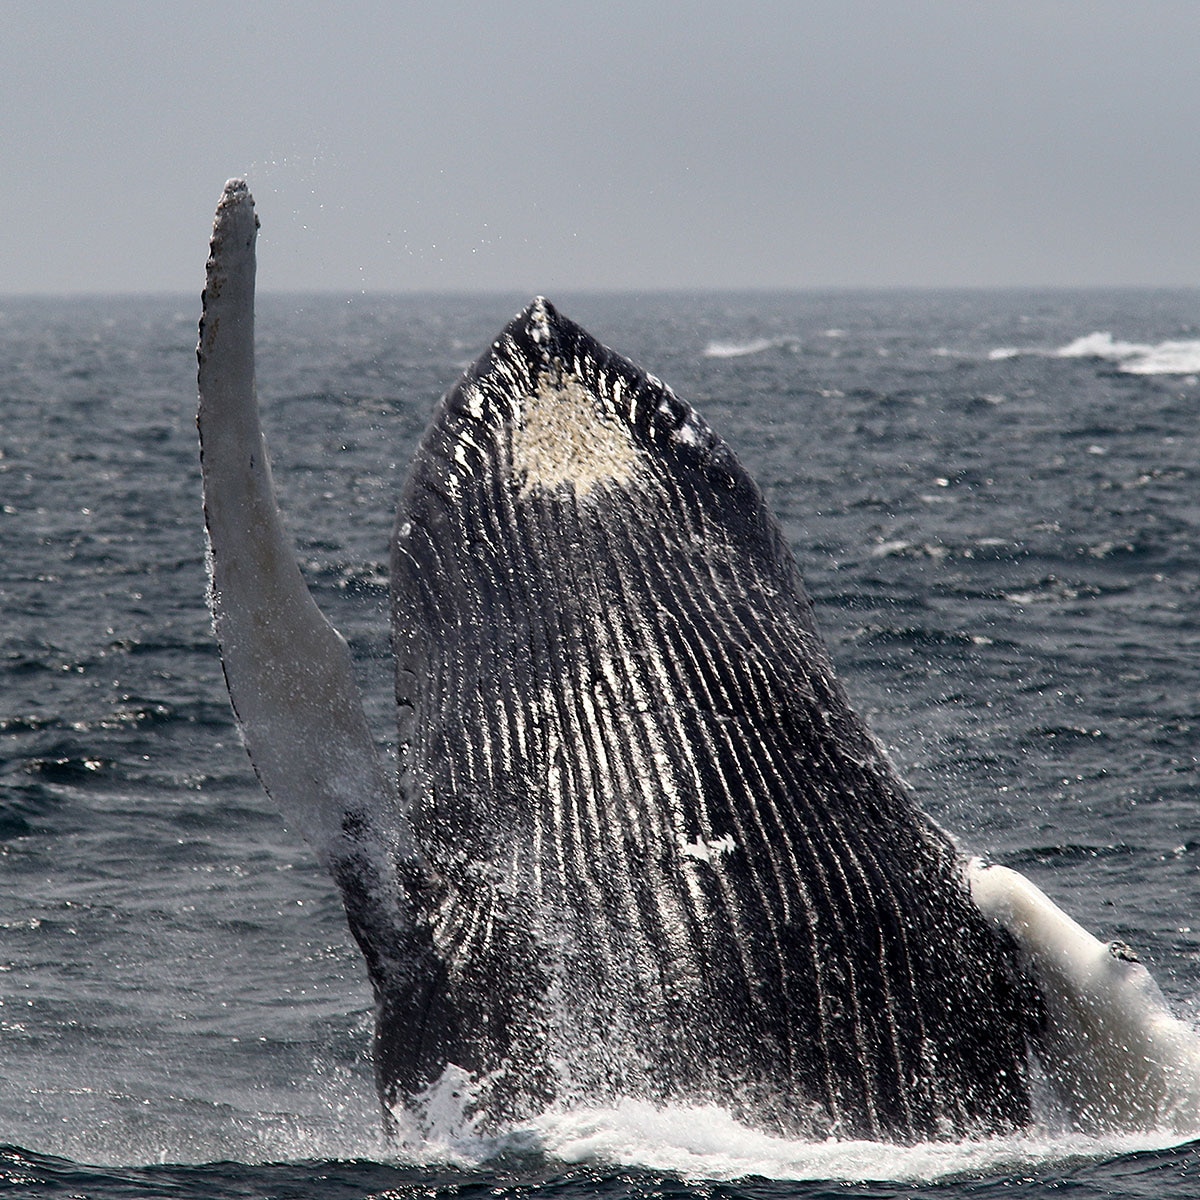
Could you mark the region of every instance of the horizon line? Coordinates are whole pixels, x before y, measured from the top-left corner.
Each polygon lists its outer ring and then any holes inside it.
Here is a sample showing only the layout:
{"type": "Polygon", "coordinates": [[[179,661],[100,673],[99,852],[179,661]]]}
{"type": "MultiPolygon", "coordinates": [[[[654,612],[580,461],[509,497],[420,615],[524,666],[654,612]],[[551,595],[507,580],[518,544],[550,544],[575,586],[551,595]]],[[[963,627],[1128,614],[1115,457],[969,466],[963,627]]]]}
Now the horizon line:
{"type": "MultiPolygon", "coordinates": [[[[256,293],[260,299],[296,298],[373,299],[433,297],[456,298],[548,295],[552,291],[560,295],[595,296],[793,295],[985,292],[1062,293],[1101,292],[1200,292],[1200,282],[1187,284],[1181,283],[924,283],[765,285],[569,286],[538,290],[518,285],[474,288],[434,287],[389,288],[262,288],[256,293]]],[[[0,302],[43,300],[129,299],[175,299],[199,297],[203,287],[192,289],[163,288],[133,289],[25,290],[0,291],[0,302]]]]}

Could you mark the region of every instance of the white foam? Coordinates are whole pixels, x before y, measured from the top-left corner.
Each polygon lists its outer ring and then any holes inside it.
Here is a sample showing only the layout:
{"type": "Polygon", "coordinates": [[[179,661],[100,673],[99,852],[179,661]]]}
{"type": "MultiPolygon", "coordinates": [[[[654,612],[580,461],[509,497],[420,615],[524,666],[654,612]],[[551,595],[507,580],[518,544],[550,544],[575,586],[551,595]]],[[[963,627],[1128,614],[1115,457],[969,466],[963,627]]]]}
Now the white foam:
{"type": "Polygon", "coordinates": [[[1146,352],[1123,363],[1121,368],[1125,373],[1145,375],[1169,374],[1174,375],[1191,375],[1200,373],[1200,340],[1163,341],[1152,347],[1146,352]]]}
{"type": "Polygon", "coordinates": [[[742,357],[757,354],[769,349],[775,344],[771,339],[759,338],[744,342],[730,342],[714,341],[709,343],[704,350],[704,357],[720,359],[742,357]]]}
{"type": "Polygon", "coordinates": [[[607,1109],[586,1109],[546,1115],[532,1123],[533,1139],[518,1143],[569,1164],[617,1165],[675,1172],[692,1179],[729,1180],[754,1176],[784,1180],[931,1182],[957,1176],[1007,1173],[1082,1157],[1101,1159],[1176,1144],[1182,1139],[1172,1134],[1115,1135],[1101,1138],[1075,1134],[1053,1135],[1039,1128],[1018,1135],[951,1142],[929,1142],[906,1146],[859,1140],[802,1140],[770,1135],[744,1126],[719,1106],[656,1106],[644,1101],[627,1100],[607,1109]]]}
{"type": "Polygon", "coordinates": [[[1111,332],[1098,331],[1076,339],[1055,351],[1055,356],[1064,358],[1087,357],[1117,363],[1123,373],[1145,375],[1174,374],[1188,374],[1200,372],[1200,340],[1169,340],[1156,343],[1129,342],[1114,338],[1111,332]]]}
{"type": "Polygon", "coordinates": [[[1068,359],[1085,358],[1114,363],[1122,373],[1138,375],[1194,375],[1200,373],[1200,339],[1166,340],[1155,343],[1132,342],[1118,339],[1109,331],[1093,331],[1055,349],[997,347],[988,352],[989,361],[1001,361],[1020,356],[1033,356],[1068,359]]]}
{"type": "Polygon", "coordinates": [[[517,1126],[482,1134],[461,1080],[445,1078],[431,1093],[421,1126],[402,1120],[398,1136],[389,1139],[382,1131],[374,1098],[365,1087],[338,1087],[302,1113],[267,1107],[257,1114],[244,1109],[231,1116],[226,1106],[201,1114],[200,1129],[189,1128],[197,1113],[183,1104],[138,1130],[105,1128],[104,1122],[37,1141],[38,1151],[108,1165],[229,1161],[261,1163],[307,1160],[353,1159],[415,1167],[449,1166],[486,1172],[498,1161],[532,1157],[566,1165],[673,1172],[692,1180],[726,1181],[754,1176],[777,1180],[846,1182],[885,1181],[913,1184],[1052,1168],[1055,1164],[1082,1159],[1105,1160],[1132,1153],[1169,1148],[1189,1140],[1172,1129],[1094,1136],[1037,1126],[1009,1136],[903,1145],[861,1140],[810,1139],[775,1136],[747,1127],[719,1106],[656,1105],[642,1100],[625,1099],[608,1106],[549,1112],[517,1126]]]}

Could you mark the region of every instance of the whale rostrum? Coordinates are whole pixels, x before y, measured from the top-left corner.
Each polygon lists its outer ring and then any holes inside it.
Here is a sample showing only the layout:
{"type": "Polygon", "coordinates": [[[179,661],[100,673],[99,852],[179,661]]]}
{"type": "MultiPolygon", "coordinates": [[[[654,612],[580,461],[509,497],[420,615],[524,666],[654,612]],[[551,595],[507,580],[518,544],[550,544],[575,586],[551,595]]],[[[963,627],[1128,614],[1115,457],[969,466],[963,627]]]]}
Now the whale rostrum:
{"type": "Polygon", "coordinates": [[[411,1105],[449,1070],[469,1079],[476,1107],[493,1123],[526,1119],[548,1108],[636,1097],[662,1103],[718,1103],[756,1127],[804,1136],[850,1136],[909,1141],[1013,1130],[1031,1121],[1030,1050],[1102,1126],[1159,1121],[1196,1101],[1200,1062],[1195,1040],[1122,960],[1095,1040],[1063,1033],[1065,1012],[1092,988],[1095,975],[1052,968],[1101,946],[1080,928],[1052,939],[1066,917],[1019,875],[965,860],[949,836],[919,810],[837,681],[790,551],[752,478],[692,407],[539,299],[517,316],[437,406],[402,489],[392,545],[392,640],[398,720],[398,778],[391,779],[369,732],[345,644],[311,601],[277,512],[253,388],[254,207],[244,182],[230,181],[216,213],[199,346],[200,428],[214,617],[232,704],[263,787],[308,837],[337,882],[376,994],[376,1075],[386,1114],[411,1105]],[[1103,1081],[1145,1073],[1120,1047],[1140,1020],[1153,1047],[1173,1047],[1134,1113],[1103,1081]]]}

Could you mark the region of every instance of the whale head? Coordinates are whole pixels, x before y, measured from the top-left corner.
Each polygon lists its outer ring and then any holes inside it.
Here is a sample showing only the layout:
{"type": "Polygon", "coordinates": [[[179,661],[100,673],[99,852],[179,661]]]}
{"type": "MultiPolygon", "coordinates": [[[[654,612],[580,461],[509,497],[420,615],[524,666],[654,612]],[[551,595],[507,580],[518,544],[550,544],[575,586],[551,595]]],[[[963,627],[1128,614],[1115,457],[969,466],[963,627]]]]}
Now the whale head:
{"type": "MultiPolygon", "coordinates": [[[[478,1078],[522,1080],[515,1111],[565,1097],[729,1098],[753,1120],[792,1130],[915,1135],[1017,1122],[1026,1112],[1019,1035],[995,1037],[992,1020],[1009,1004],[1003,955],[970,902],[949,840],[919,813],[837,683],[788,546],[748,472],[690,404],[538,299],[517,316],[438,405],[403,488],[393,542],[392,596],[402,798],[429,877],[429,940],[449,970],[441,999],[445,1015],[409,1087],[449,1060],[478,1078]],[[985,1042],[1010,1083],[984,1086],[960,1048],[985,1042]]],[[[512,1095],[498,1085],[486,1101],[493,1112],[512,1095]]],[[[1008,1010],[994,1027],[1015,1029],[1008,1010]]]]}

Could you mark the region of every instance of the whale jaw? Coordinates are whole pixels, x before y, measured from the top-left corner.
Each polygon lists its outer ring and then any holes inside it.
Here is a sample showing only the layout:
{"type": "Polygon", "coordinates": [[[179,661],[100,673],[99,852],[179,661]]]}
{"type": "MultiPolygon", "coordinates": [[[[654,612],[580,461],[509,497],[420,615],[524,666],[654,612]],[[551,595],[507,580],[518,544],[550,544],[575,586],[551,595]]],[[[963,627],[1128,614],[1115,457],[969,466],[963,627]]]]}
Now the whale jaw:
{"type": "MultiPolygon", "coordinates": [[[[517,317],[439,405],[405,483],[393,544],[393,630],[401,738],[401,793],[431,883],[424,918],[444,979],[424,1010],[423,1041],[401,1053],[408,1088],[453,1063],[482,1082],[481,1103],[493,1114],[524,1116],[553,1102],[635,1095],[657,1100],[720,1101],[771,1129],[910,1139],[1016,1126],[1028,1120],[1023,1006],[1007,946],[972,906],[953,845],[916,808],[837,684],[788,548],[751,478],[699,415],[665,387],[538,300],[517,317]]],[[[393,1017],[397,1046],[412,1026],[401,1000],[393,1017]]]]}

